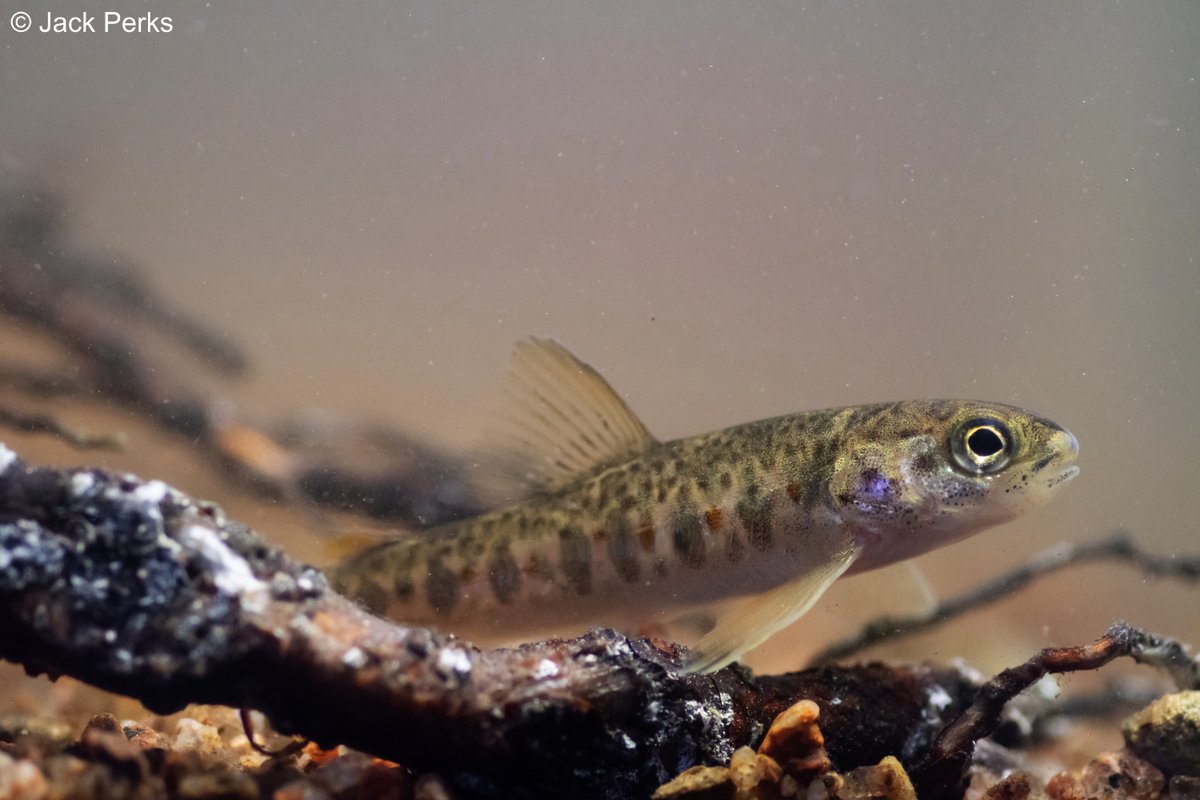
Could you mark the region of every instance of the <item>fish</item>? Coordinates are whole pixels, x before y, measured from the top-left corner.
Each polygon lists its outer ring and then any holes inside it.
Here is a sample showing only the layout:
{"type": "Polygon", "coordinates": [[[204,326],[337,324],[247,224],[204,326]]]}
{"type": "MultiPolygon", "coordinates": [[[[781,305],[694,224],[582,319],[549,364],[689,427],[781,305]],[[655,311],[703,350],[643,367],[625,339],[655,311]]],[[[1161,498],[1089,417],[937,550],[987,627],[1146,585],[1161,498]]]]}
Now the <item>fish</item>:
{"type": "Polygon", "coordinates": [[[526,497],[499,510],[432,528],[417,537],[384,542],[347,559],[328,572],[335,588],[375,613],[408,624],[430,625],[474,641],[522,641],[542,632],[601,624],[633,631],[731,598],[711,629],[689,648],[682,671],[707,674],[729,664],[802,616],[837,578],[898,563],[1001,524],[1049,500],[1077,475],[1078,440],[1059,424],[1008,404],[927,398],[788,414],[663,443],[655,438],[599,373],[552,339],[529,338],[516,343],[509,382],[514,415],[503,445],[495,447],[491,461],[527,487],[526,497]]]}

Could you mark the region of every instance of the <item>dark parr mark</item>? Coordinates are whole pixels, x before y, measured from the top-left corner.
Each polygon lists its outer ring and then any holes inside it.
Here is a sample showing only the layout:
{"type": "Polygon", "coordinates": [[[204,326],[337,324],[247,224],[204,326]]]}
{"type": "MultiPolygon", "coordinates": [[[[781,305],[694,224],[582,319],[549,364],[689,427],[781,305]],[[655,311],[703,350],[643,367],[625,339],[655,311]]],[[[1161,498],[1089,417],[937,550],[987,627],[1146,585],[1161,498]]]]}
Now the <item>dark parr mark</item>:
{"type": "Polygon", "coordinates": [[[429,561],[427,580],[425,588],[427,600],[435,611],[442,614],[449,613],[459,601],[459,581],[457,576],[445,566],[440,557],[434,557],[429,561]]]}
{"type": "Polygon", "coordinates": [[[583,595],[591,592],[592,565],[591,560],[591,540],[578,529],[568,527],[560,530],[560,564],[561,570],[569,585],[578,594],[583,595]]]}
{"type": "Polygon", "coordinates": [[[744,558],[746,549],[741,537],[736,530],[731,530],[725,544],[725,555],[730,563],[738,563],[744,558]]]}
{"type": "Polygon", "coordinates": [[[627,519],[621,514],[609,515],[608,524],[609,536],[607,542],[607,554],[616,571],[624,582],[633,583],[640,579],[640,563],[638,557],[638,544],[631,532],[631,528],[627,519]]]}
{"type": "Polygon", "coordinates": [[[406,571],[405,572],[397,573],[393,583],[393,589],[396,597],[403,602],[407,602],[411,600],[414,594],[414,585],[410,573],[406,571]]]}
{"type": "Polygon", "coordinates": [[[771,522],[772,503],[769,497],[758,496],[747,494],[738,503],[735,510],[746,531],[747,538],[751,546],[760,551],[764,551],[770,548],[772,539],[771,522]]]}
{"type": "Polygon", "coordinates": [[[506,541],[496,546],[488,565],[490,585],[498,601],[506,605],[511,603],[519,591],[521,582],[521,572],[506,541]]]}
{"type": "Polygon", "coordinates": [[[344,590],[369,612],[377,616],[385,615],[387,611],[387,596],[383,589],[376,582],[369,580],[364,580],[344,590]]]}
{"type": "Polygon", "coordinates": [[[644,525],[638,529],[636,536],[642,549],[648,553],[653,553],[655,550],[656,530],[652,525],[644,525]]]}
{"type": "Polygon", "coordinates": [[[677,510],[673,515],[671,523],[672,531],[672,541],[675,552],[680,561],[686,566],[693,568],[697,568],[703,565],[706,559],[706,545],[701,521],[694,511],[685,508],[677,510]]]}
{"type": "Polygon", "coordinates": [[[839,437],[830,436],[814,439],[802,459],[803,466],[794,476],[793,482],[798,490],[797,495],[792,495],[792,483],[788,487],[788,495],[806,510],[812,509],[821,500],[838,454],[841,450],[842,444],[839,437]]]}

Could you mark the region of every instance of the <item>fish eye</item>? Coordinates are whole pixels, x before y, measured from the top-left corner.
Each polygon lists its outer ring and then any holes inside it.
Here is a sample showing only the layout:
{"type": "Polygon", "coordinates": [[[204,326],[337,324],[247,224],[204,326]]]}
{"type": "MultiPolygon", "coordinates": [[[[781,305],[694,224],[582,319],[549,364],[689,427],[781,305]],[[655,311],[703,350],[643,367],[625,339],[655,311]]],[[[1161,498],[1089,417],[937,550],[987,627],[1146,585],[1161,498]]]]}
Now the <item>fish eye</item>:
{"type": "Polygon", "coordinates": [[[1011,431],[1002,421],[992,418],[975,418],[957,427],[951,438],[951,451],[958,466],[968,472],[978,474],[989,474],[997,472],[1006,466],[1012,454],[1014,441],[1011,431]]]}

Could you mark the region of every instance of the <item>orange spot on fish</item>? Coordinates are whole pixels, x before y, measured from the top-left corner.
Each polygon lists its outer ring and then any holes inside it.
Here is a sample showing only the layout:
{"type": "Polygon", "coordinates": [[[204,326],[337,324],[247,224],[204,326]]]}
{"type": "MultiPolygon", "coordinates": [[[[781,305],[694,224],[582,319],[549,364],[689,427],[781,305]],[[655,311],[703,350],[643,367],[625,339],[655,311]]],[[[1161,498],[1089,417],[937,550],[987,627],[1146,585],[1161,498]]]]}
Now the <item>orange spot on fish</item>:
{"type": "Polygon", "coordinates": [[[523,565],[522,571],[526,576],[536,578],[542,578],[548,575],[550,571],[546,559],[535,553],[530,555],[527,563],[523,565]]]}
{"type": "Polygon", "coordinates": [[[655,548],[655,529],[652,527],[643,527],[638,530],[636,535],[643,550],[647,552],[654,552],[655,548]]]}
{"type": "Polygon", "coordinates": [[[721,509],[714,507],[707,511],[704,515],[705,520],[709,528],[714,531],[720,528],[723,523],[723,519],[724,515],[721,509]]]}

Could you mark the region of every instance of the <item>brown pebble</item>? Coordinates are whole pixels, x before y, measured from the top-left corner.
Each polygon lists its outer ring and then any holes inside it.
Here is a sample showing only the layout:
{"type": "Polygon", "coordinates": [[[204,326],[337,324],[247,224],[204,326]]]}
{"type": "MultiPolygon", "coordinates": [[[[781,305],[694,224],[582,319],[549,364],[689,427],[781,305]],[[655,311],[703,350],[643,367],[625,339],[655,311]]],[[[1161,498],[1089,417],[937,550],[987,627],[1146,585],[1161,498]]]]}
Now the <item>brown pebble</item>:
{"type": "Polygon", "coordinates": [[[336,797],[360,796],[369,797],[373,800],[398,800],[411,797],[409,774],[400,767],[358,752],[351,751],[313,771],[310,776],[314,783],[321,785],[336,797]]]}
{"type": "Polygon", "coordinates": [[[1133,800],[1155,800],[1160,797],[1165,786],[1165,780],[1161,771],[1129,750],[1102,753],[1086,765],[1080,774],[1080,782],[1086,798],[1129,798],[1133,800]]]}
{"type": "Polygon", "coordinates": [[[828,771],[832,766],[824,747],[824,738],[817,723],[819,718],[819,707],[811,700],[801,700],[790,707],[776,717],[759,748],[759,753],[769,756],[779,763],[786,773],[794,777],[799,783],[806,785],[815,777],[828,771]]]}
{"type": "Polygon", "coordinates": [[[1122,732],[1129,747],[1140,756],[1155,765],[1168,774],[1200,775],[1200,691],[1185,691],[1163,696],[1122,723],[1122,732]]]}
{"type": "Polygon", "coordinates": [[[735,751],[730,761],[729,774],[735,789],[735,796],[738,800],[774,796],[768,790],[777,787],[783,773],[778,763],[769,756],[759,754],[747,746],[735,751]]]}
{"type": "Polygon", "coordinates": [[[115,716],[109,713],[102,713],[91,718],[86,725],[80,738],[92,731],[101,731],[117,733],[122,733],[122,728],[119,721],[115,716]]]}
{"type": "Polygon", "coordinates": [[[727,767],[695,766],[686,770],[667,783],[659,787],[652,796],[652,800],[670,800],[674,798],[687,798],[687,800],[732,800],[736,792],[727,767]]]}
{"type": "Polygon", "coordinates": [[[1005,778],[987,789],[983,796],[983,800],[1028,800],[1032,798],[1039,798],[1044,796],[1043,792],[1035,785],[1031,776],[1026,773],[1015,773],[1005,778]]]}
{"type": "Polygon", "coordinates": [[[838,795],[839,800],[916,800],[915,790],[901,763],[894,756],[886,756],[875,766],[862,767],[852,770],[844,776],[844,784],[838,795]]]}
{"type": "Polygon", "coordinates": [[[68,752],[87,761],[104,763],[117,772],[132,779],[140,781],[149,773],[149,764],[141,747],[127,739],[116,718],[109,714],[102,714],[91,719],[82,732],[78,741],[68,748],[68,752]]]}
{"type": "Polygon", "coordinates": [[[1046,784],[1045,791],[1052,800],[1085,800],[1083,788],[1079,780],[1068,773],[1061,773],[1052,777],[1046,784]]]}
{"type": "Polygon", "coordinates": [[[122,732],[127,740],[143,751],[152,750],[165,750],[168,746],[167,738],[153,729],[137,723],[132,723],[123,727],[122,732]]]}
{"type": "MultiPolygon", "coordinates": [[[[777,798],[835,796],[842,783],[839,777],[828,772],[830,763],[824,748],[824,738],[817,724],[819,709],[815,703],[803,699],[776,716],[757,753],[749,747],[742,747],[735,751],[728,767],[694,766],[658,789],[653,796],[657,800],[684,798],[689,800],[773,800],[777,798]],[[822,782],[814,787],[814,780],[822,782]]],[[[891,800],[916,800],[898,794],[891,800]]]]}

